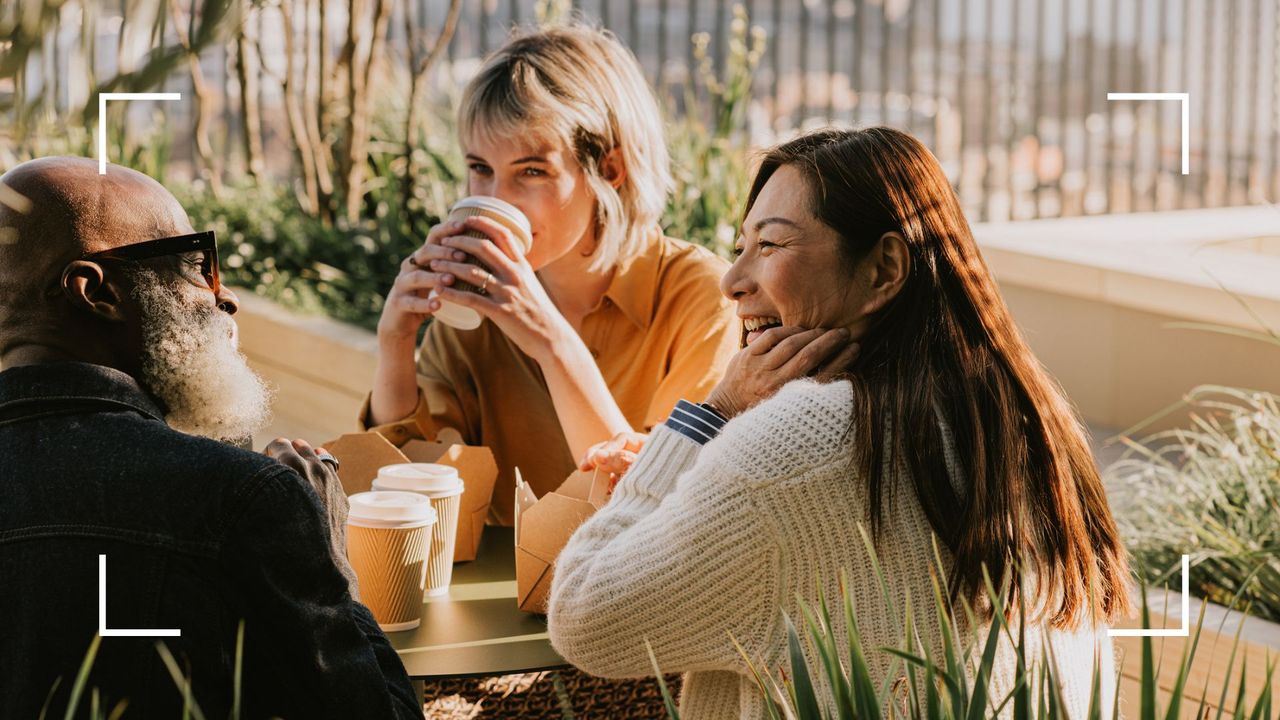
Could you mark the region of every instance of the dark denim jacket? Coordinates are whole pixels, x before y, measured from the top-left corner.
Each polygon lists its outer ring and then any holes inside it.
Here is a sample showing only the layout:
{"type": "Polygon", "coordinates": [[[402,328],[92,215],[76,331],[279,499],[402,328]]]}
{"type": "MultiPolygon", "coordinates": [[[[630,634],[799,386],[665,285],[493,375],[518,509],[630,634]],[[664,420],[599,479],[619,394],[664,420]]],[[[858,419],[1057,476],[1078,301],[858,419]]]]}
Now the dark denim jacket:
{"type": "MultiPolygon", "coordinates": [[[[163,421],[161,410],[130,376],[109,368],[78,362],[12,368],[0,373],[0,718],[36,718],[59,677],[49,716],[62,716],[76,672],[98,628],[98,555],[107,555],[107,627],[121,629],[180,629],[181,637],[163,639],[191,683],[195,700],[209,719],[228,717],[232,700],[237,626],[245,620],[241,717],[328,718],[422,717],[422,707],[399,660],[366,608],[354,600],[329,554],[327,521],[315,490],[293,470],[265,456],[171,430],[163,421]]],[[[127,696],[126,718],[179,718],[183,699],[156,649],[158,638],[107,637],[103,639],[87,686],[100,688],[107,710],[127,696]]]]}

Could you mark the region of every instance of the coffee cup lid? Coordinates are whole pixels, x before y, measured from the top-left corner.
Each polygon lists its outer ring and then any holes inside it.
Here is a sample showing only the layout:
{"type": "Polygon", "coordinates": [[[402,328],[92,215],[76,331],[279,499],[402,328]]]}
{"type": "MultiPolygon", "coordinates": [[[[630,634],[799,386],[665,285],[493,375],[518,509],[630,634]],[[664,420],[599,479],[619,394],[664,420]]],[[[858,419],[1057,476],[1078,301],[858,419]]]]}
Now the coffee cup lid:
{"type": "Polygon", "coordinates": [[[386,526],[404,527],[408,526],[429,525],[436,522],[437,516],[429,498],[420,494],[409,492],[381,491],[372,491],[350,495],[349,500],[348,522],[359,525],[368,524],[381,527],[386,526]]]}
{"type": "Polygon", "coordinates": [[[530,238],[532,233],[531,224],[527,216],[514,205],[498,198],[489,196],[469,196],[458,201],[450,208],[450,213],[461,208],[472,208],[489,210],[507,217],[518,227],[523,230],[526,240],[530,238]]]}
{"type": "Polygon", "coordinates": [[[464,485],[456,469],[451,466],[437,463],[402,463],[381,467],[373,484],[374,490],[401,491],[415,492],[437,497],[454,495],[463,492],[464,485]]]}

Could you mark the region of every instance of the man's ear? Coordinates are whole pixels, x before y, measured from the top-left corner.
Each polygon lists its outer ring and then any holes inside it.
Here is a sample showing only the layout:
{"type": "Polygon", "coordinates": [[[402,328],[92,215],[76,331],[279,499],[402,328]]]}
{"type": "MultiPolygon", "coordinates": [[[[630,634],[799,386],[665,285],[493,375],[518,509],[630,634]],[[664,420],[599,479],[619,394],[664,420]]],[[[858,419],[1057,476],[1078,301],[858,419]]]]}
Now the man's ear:
{"type": "Polygon", "coordinates": [[[600,174],[615,190],[619,189],[625,180],[626,176],[625,162],[620,148],[614,147],[604,157],[600,163],[600,174]]]}
{"type": "Polygon", "coordinates": [[[78,260],[68,264],[61,277],[61,289],[73,306],[111,322],[124,322],[127,318],[122,306],[125,296],[123,289],[114,281],[106,277],[101,265],[90,261],[78,260]]]}

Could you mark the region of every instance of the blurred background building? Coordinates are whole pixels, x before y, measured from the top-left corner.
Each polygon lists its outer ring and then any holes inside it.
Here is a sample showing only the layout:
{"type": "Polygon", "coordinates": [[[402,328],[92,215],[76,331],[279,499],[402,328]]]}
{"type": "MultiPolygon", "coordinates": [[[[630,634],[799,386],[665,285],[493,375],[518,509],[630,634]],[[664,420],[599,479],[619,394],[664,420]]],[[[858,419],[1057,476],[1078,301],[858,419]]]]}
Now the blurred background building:
{"type": "MultiPolygon", "coordinates": [[[[1277,32],[1280,17],[1275,0],[844,0],[816,1],[751,0],[735,7],[729,0],[581,0],[571,10],[613,31],[634,51],[656,89],[678,114],[689,92],[706,93],[697,76],[701,65],[722,74],[734,50],[734,23],[749,25],[742,53],[764,38],[740,125],[757,147],[799,129],[825,124],[890,124],[916,132],[939,156],[974,220],[997,220],[1255,204],[1274,199],[1280,186],[1280,113],[1277,32]],[[1107,92],[1188,92],[1191,99],[1191,176],[1180,178],[1180,118],[1178,102],[1107,101],[1107,92]],[[707,58],[697,56],[699,33],[707,58]]],[[[322,51],[337,59],[347,38],[349,11],[363,12],[366,42],[383,3],[326,0],[246,1],[231,5],[217,37],[198,53],[209,102],[217,106],[210,142],[232,164],[246,161],[234,139],[244,125],[240,58],[248,61],[246,84],[259,96],[265,167],[276,177],[289,174],[287,110],[278,84],[289,50],[299,66],[322,51]],[[289,10],[296,43],[287,48],[281,10],[289,10]],[[236,45],[246,35],[250,41],[242,53],[236,45]]],[[[80,108],[89,100],[95,82],[141,68],[156,48],[177,47],[207,7],[196,0],[122,0],[118,2],[59,2],[42,17],[47,29],[0,80],[1,132],[12,137],[17,101],[49,113],[80,108]]],[[[546,8],[530,0],[466,0],[432,84],[446,73],[455,85],[516,26],[531,24],[546,8]]],[[[438,33],[449,11],[449,0],[389,0],[384,51],[391,65],[407,54],[410,35],[438,33]]],[[[175,131],[171,159],[189,171],[195,160],[194,134],[176,130],[195,126],[195,106],[184,103],[161,108],[175,131]]],[[[192,94],[191,74],[180,62],[155,87],[192,94]]],[[[30,0],[10,0],[0,16],[16,26],[30,0]]],[[[133,107],[139,125],[149,109],[133,107]]]]}

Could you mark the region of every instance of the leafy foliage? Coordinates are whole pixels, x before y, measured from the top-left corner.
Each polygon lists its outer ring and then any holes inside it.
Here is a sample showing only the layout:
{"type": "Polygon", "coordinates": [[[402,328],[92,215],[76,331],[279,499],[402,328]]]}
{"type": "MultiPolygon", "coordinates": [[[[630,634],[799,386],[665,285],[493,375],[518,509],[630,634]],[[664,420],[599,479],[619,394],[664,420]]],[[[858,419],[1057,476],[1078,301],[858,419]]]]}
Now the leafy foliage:
{"type": "Polygon", "coordinates": [[[1106,470],[1105,476],[1127,546],[1155,583],[1179,572],[1181,555],[1191,555],[1191,583],[1194,593],[1223,604],[1239,592],[1252,603],[1254,614],[1280,622],[1280,397],[1269,393],[1217,386],[1201,386],[1191,392],[1184,403],[1192,409],[1188,426],[1151,434],[1136,441],[1125,437],[1128,449],[1122,458],[1106,470]]]}

